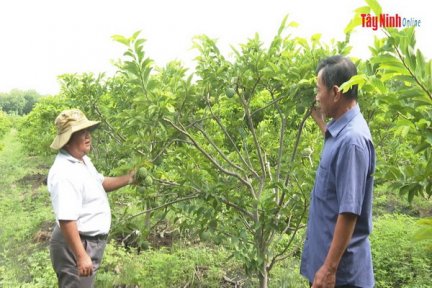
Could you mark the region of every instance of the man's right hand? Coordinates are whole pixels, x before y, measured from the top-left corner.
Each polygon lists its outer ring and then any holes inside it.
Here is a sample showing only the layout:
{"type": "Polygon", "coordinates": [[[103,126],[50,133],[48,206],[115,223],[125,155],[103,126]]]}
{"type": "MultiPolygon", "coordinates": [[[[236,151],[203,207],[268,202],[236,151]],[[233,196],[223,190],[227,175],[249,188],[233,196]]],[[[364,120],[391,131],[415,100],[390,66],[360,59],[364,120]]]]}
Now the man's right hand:
{"type": "Polygon", "coordinates": [[[325,116],[320,107],[313,107],[311,113],[311,115],[312,117],[319,127],[323,134],[325,134],[326,129],[325,116]]]}
{"type": "Polygon", "coordinates": [[[91,258],[85,253],[86,254],[82,256],[77,258],[77,266],[79,274],[79,275],[84,277],[91,276],[93,273],[93,264],[91,258]]]}

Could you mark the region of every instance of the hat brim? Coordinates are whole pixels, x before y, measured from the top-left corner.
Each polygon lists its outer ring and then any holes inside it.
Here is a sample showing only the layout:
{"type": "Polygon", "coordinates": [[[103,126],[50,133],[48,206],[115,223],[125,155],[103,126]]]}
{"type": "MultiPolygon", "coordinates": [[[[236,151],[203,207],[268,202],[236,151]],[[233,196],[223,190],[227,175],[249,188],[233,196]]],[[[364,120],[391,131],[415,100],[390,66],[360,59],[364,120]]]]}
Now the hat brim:
{"type": "Polygon", "coordinates": [[[58,150],[62,148],[70,139],[73,133],[89,128],[93,129],[92,130],[97,128],[100,123],[100,121],[91,121],[87,120],[85,122],[75,126],[73,126],[62,134],[57,134],[57,135],[50,146],[53,149],[58,150]]]}

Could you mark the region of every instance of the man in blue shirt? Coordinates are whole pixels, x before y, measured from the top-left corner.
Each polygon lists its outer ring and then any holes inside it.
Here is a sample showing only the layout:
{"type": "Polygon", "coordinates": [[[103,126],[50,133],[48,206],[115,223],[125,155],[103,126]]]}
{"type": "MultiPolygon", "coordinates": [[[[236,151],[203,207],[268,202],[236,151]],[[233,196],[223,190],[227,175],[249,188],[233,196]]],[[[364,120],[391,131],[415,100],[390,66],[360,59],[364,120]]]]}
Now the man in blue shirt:
{"type": "Polygon", "coordinates": [[[317,92],[316,99],[320,106],[311,114],[326,137],[311,197],[306,240],[304,246],[301,265],[301,272],[310,282],[312,288],[325,287],[374,287],[374,279],[370,245],[368,237],[372,229],[372,208],[373,174],[375,170],[375,152],[368,126],[360,111],[357,101],[357,85],[346,92],[341,91],[340,86],[357,73],[356,67],[348,58],[340,56],[333,56],[322,61],[317,68],[317,92]],[[333,119],[327,126],[324,121],[325,117],[333,119]]]}

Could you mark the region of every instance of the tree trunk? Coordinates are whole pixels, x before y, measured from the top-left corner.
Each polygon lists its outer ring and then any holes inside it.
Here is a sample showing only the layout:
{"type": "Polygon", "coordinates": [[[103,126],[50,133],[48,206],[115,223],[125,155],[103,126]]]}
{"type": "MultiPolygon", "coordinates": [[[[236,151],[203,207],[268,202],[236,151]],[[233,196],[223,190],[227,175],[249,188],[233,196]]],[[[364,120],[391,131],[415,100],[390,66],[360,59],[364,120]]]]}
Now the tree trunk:
{"type": "Polygon", "coordinates": [[[258,272],[259,276],[258,274],[260,288],[267,288],[268,286],[268,272],[265,266],[267,266],[264,264],[261,271],[258,272]]]}
{"type": "Polygon", "coordinates": [[[259,231],[256,236],[256,242],[258,257],[258,259],[262,261],[260,265],[260,267],[258,267],[258,271],[259,287],[262,288],[267,288],[268,286],[268,273],[267,264],[268,248],[264,239],[264,237],[262,231],[259,231]]]}

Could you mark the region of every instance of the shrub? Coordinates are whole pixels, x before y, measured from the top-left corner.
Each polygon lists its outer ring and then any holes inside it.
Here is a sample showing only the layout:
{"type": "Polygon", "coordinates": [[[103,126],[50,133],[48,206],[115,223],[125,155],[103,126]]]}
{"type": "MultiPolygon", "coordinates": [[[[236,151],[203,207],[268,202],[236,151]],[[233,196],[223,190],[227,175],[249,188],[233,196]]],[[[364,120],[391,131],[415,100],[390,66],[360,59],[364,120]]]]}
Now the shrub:
{"type": "Polygon", "coordinates": [[[70,108],[64,98],[59,97],[47,97],[41,98],[32,111],[22,119],[19,129],[19,137],[25,151],[32,155],[50,155],[52,152],[49,147],[56,134],[56,128],[54,124],[55,119],[62,110],[70,108]]]}
{"type": "Polygon", "coordinates": [[[428,287],[432,281],[431,271],[432,257],[431,251],[427,251],[422,243],[414,241],[414,234],[417,230],[415,218],[408,216],[396,214],[387,214],[378,218],[374,223],[374,230],[371,236],[371,242],[376,283],[376,287],[428,287]]]}
{"type": "Polygon", "coordinates": [[[211,248],[202,246],[194,247],[173,247],[172,249],[148,250],[139,254],[133,250],[127,251],[111,242],[106,249],[104,259],[97,276],[97,287],[106,287],[106,285],[124,286],[137,285],[140,287],[220,287],[220,282],[226,272],[232,270],[237,271],[241,271],[241,266],[232,259],[227,262],[228,254],[223,248],[211,248]]]}

